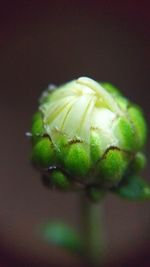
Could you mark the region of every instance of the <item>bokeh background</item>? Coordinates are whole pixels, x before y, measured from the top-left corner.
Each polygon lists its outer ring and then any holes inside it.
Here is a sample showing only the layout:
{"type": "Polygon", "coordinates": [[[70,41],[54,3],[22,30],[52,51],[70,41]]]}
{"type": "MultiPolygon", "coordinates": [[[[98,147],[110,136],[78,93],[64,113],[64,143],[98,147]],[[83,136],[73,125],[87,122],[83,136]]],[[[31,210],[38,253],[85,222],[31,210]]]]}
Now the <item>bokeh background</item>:
{"type": "MultiPolygon", "coordinates": [[[[148,123],[150,123],[150,111],[149,107],[150,99],[150,22],[148,1],[87,1],[30,1],[9,1],[1,2],[0,15],[0,152],[0,267],[27,266],[41,267],[61,265],[83,266],[80,260],[60,249],[50,247],[41,240],[38,230],[39,225],[50,220],[61,219],[77,228],[79,227],[79,206],[78,197],[74,194],[62,194],[49,191],[41,185],[39,174],[30,166],[30,142],[25,136],[25,132],[30,130],[31,117],[37,107],[37,100],[44,89],[51,83],[56,85],[81,76],[87,76],[100,81],[108,81],[121,88],[126,96],[143,107],[148,123]]],[[[143,267],[150,266],[150,258],[149,254],[150,246],[150,203],[132,203],[121,200],[113,196],[108,196],[104,202],[103,218],[105,246],[105,266],[130,266],[143,267]]],[[[149,175],[150,171],[149,165],[143,174],[144,178],[150,181],[149,175]]],[[[148,144],[146,148],[147,156],[150,149],[148,144]]]]}

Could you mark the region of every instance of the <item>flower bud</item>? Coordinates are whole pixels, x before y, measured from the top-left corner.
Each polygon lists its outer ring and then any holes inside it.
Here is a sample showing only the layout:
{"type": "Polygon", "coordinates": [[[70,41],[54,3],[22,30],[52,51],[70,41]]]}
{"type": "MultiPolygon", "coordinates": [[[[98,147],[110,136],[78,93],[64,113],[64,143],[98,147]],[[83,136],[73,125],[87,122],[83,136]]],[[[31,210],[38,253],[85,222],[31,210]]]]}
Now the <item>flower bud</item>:
{"type": "Polygon", "coordinates": [[[49,90],[43,94],[41,98],[38,112],[34,115],[31,128],[33,149],[32,154],[32,160],[35,166],[39,168],[42,174],[49,178],[49,184],[54,186],[59,189],[76,190],[87,190],[87,192],[96,192],[95,195],[103,195],[100,193],[118,186],[126,176],[128,174],[133,174],[139,172],[143,167],[145,163],[145,158],[142,152],[143,147],[145,143],[147,134],[147,127],[141,109],[127,100],[117,88],[108,83],[99,83],[87,77],[82,77],[55,88],[55,90],[49,90]]]}

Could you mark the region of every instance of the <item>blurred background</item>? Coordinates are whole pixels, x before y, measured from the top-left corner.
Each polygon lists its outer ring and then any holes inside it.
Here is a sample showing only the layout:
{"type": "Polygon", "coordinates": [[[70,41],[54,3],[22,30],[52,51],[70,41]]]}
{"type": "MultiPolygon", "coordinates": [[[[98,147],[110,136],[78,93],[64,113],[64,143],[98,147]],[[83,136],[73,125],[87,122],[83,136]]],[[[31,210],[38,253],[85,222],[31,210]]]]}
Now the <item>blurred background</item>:
{"type": "MultiPolygon", "coordinates": [[[[42,186],[39,175],[32,167],[29,160],[31,151],[30,143],[25,134],[30,128],[32,115],[37,107],[37,101],[42,91],[51,83],[57,85],[81,76],[88,76],[99,81],[108,81],[121,88],[124,94],[132,100],[142,106],[149,124],[150,122],[150,87],[150,22],[148,1],[83,1],[30,1],[2,1],[0,5],[0,123],[1,127],[0,134],[0,145],[1,149],[0,160],[0,267],[27,266],[40,267],[69,265],[74,266],[83,266],[82,262],[77,258],[58,248],[49,247],[41,238],[38,231],[39,225],[50,220],[62,220],[78,228],[80,221],[78,196],[74,194],[63,194],[52,192],[42,186]]],[[[109,195],[104,202],[103,218],[105,246],[104,253],[104,265],[108,267],[130,266],[143,267],[150,266],[150,202],[130,203],[109,195]]],[[[150,181],[149,175],[150,171],[148,167],[143,174],[144,178],[150,181]]],[[[146,148],[147,154],[150,149],[150,143],[146,148]]]]}

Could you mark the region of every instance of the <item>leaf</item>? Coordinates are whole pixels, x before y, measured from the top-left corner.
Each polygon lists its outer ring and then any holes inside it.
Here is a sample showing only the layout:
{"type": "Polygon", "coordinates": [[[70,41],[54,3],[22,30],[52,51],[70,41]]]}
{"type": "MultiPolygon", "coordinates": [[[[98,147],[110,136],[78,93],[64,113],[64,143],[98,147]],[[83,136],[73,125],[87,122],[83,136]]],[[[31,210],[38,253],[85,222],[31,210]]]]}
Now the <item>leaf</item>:
{"type": "Polygon", "coordinates": [[[115,189],[112,191],[121,197],[124,198],[131,200],[146,200],[150,199],[150,185],[141,178],[137,176],[131,176],[133,177],[129,177],[124,184],[120,185],[115,189]]]}
{"type": "Polygon", "coordinates": [[[64,248],[72,252],[74,252],[81,253],[82,247],[80,238],[78,234],[75,230],[68,226],[60,222],[52,222],[54,223],[49,223],[43,226],[42,231],[43,238],[51,245],[59,246],[64,248]]]}

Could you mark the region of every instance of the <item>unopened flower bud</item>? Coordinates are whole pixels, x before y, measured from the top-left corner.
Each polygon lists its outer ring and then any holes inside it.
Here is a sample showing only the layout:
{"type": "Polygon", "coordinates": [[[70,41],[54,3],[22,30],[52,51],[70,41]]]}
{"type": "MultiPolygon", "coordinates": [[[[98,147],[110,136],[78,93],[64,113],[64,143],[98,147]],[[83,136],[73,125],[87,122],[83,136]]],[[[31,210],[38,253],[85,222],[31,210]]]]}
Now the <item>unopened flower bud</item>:
{"type": "Polygon", "coordinates": [[[49,90],[41,97],[38,111],[33,118],[32,125],[32,141],[33,145],[32,158],[34,165],[40,169],[41,173],[47,177],[52,185],[59,189],[76,190],[81,189],[89,192],[93,192],[93,187],[97,197],[98,190],[105,191],[117,186],[125,178],[127,173],[133,174],[138,172],[143,168],[145,161],[145,157],[142,152],[143,147],[145,143],[147,132],[146,124],[141,109],[124,98],[118,89],[108,83],[99,83],[87,77],[82,77],[55,88],[55,90],[49,90]]]}

